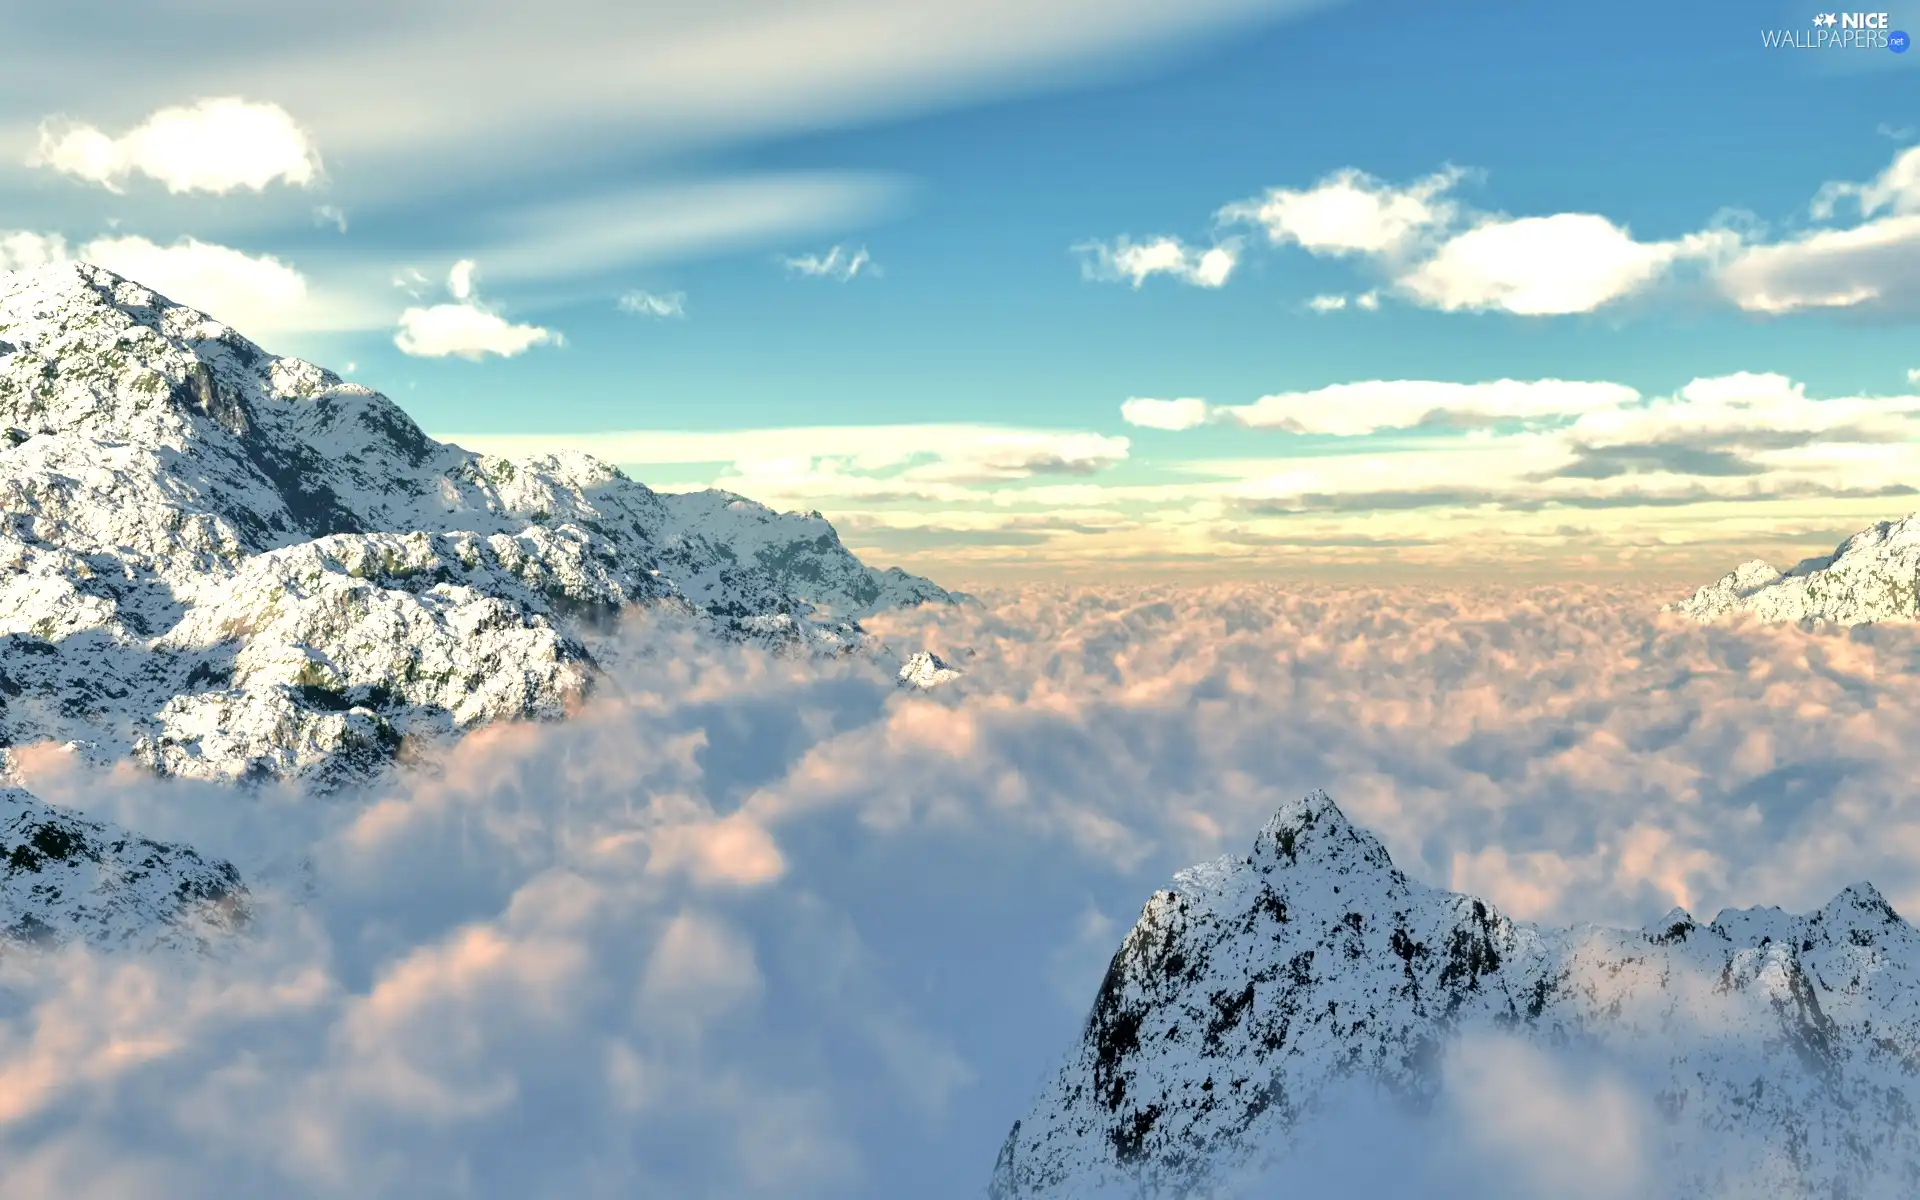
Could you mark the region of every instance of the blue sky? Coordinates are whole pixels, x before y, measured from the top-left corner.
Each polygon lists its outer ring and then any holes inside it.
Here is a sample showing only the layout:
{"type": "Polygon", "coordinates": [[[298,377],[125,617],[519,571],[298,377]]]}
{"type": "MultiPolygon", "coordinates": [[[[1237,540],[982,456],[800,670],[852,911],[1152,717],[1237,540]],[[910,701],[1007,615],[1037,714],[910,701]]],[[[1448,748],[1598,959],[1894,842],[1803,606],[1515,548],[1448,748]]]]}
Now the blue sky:
{"type": "Polygon", "coordinates": [[[1754,551],[1780,557],[1906,510],[1914,402],[1908,327],[1920,300],[1920,177],[1911,57],[1882,49],[1764,50],[1762,28],[1812,31],[1812,12],[1781,4],[1572,6],[1266,2],[772,5],[734,0],[695,17],[574,1],[455,24],[453,7],[422,5],[404,21],[354,2],[333,27],[207,4],[164,6],[141,37],[91,45],[89,12],[45,17],[20,40],[1,139],[0,224],[15,263],[61,253],[91,257],[222,317],[272,348],[317,359],[397,398],[433,433],[502,454],[578,445],[665,487],[724,485],[784,507],[818,507],[875,557],[959,578],[1100,571],[1257,573],[1311,567],[1695,572],[1754,551]],[[1124,420],[1131,398],[1205,400],[1178,431],[1124,420]],[[207,104],[228,98],[275,117],[251,136],[218,131],[207,104]],[[1520,408],[1430,384],[1534,384],[1520,408]],[[1157,246],[1188,270],[1130,275],[1125,247],[1157,246]],[[1400,232],[1352,224],[1413,198],[1426,209],[1400,232]],[[1274,190],[1293,206],[1223,221],[1221,211],[1274,190]],[[173,42],[198,46],[192,68],[143,48],[173,42]],[[1215,247],[1232,260],[1223,280],[1192,274],[1215,247]],[[1555,381],[1624,386],[1556,400],[1555,381]],[[622,311],[620,297],[643,293],[669,316],[622,311]],[[166,108],[185,111],[171,139],[150,135],[166,108]]]}

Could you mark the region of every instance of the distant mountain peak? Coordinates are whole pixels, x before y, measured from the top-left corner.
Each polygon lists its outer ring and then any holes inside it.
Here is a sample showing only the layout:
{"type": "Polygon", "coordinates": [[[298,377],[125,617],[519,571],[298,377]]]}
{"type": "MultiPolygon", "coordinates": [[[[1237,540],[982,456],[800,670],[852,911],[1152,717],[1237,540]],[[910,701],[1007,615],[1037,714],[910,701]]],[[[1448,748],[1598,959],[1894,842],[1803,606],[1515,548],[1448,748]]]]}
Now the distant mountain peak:
{"type": "Polygon", "coordinates": [[[921,651],[910,656],[897,672],[897,679],[900,686],[928,690],[962,677],[964,673],[949,664],[932,651],[921,651]]]}
{"type": "Polygon", "coordinates": [[[1758,559],[1744,563],[1714,583],[1697,589],[1690,598],[1668,607],[1704,622],[1748,612],[1766,621],[1826,620],[1849,625],[1920,618],[1920,512],[1900,520],[1878,522],[1847,538],[1830,554],[1806,559],[1783,572],[1758,559]]]}

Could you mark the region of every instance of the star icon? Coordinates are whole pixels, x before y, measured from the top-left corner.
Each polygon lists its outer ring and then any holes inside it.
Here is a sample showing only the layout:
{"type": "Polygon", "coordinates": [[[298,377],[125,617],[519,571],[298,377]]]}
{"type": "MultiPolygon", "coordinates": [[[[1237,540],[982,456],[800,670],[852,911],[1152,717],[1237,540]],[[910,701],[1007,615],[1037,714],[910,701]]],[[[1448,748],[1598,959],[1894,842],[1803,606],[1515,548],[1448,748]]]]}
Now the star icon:
{"type": "Polygon", "coordinates": [[[1813,23],[1817,26],[1833,27],[1837,22],[1837,18],[1835,13],[1824,13],[1822,14],[1816,14],[1813,23]]]}

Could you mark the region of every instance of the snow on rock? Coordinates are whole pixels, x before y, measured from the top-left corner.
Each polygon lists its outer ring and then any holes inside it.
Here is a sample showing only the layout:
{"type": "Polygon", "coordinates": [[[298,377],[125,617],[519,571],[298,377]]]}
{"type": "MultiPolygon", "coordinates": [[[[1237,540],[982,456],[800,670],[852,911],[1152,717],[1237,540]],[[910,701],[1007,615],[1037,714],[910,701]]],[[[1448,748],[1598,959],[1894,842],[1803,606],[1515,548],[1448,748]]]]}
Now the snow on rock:
{"type": "Polygon", "coordinates": [[[40,801],[18,788],[0,788],[0,955],[10,947],[50,948],[78,939],[106,948],[204,948],[208,939],[243,928],[251,914],[248,894],[231,864],[205,860],[190,848],[153,842],[112,826],[90,821],[40,801]]]}
{"type": "Polygon", "coordinates": [[[1823,619],[1846,625],[1911,620],[1920,615],[1920,516],[1919,512],[1899,521],[1880,522],[1848,538],[1830,555],[1807,559],[1783,573],[1758,560],[1750,561],[1671,608],[1702,621],[1713,621],[1737,612],[1748,612],[1768,621],[1823,619]]]}
{"type": "Polygon", "coordinates": [[[446,734],[498,719],[555,716],[594,681],[613,617],[636,603],[688,607],[720,635],[792,651],[842,653],[874,648],[857,619],[885,608],[955,599],[925,579],[862,565],[819,514],[782,514],[726,492],[661,495],[590,456],[571,452],[514,462],[430,440],[392,401],[309,363],[271,356],[220,323],[100,268],[70,263],[0,276],[0,746],[70,741],[101,762],[131,756],[159,772],[221,781],[293,776],[322,783],[378,770],[408,737],[446,734]]]}
{"type": "Polygon", "coordinates": [[[962,677],[963,673],[930,651],[914,653],[901,667],[897,676],[899,686],[927,690],[962,677]]]}
{"type": "Polygon", "coordinates": [[[1077,1046],[1004,1142],[989,1185],[990,1197],[1223,1196],[1225,1179],[1279,1165],[1333,1084],[1357,1079],[1417,1111],[1443,1088],[1442,1052],[1459,1035],[1479,1030],[1517,1035],[1545,1048],[1580,1047],[1638,1065],[1648,1104],[1666,1119],[1663,1180],[1676,1196],[1706,1195],[1736,1176],[1762,1196],[1908,1195],[1919,1172],[1920,938],[1869,885],[1856,885],[1807,917],[1766,909],[1724,912],[1704,926],[1679,909],[1645,931],[1542,927],[1510,920],[1480,899],[1423,887],[1396,870],[1379,840],[1352,825],[1323,792],[1280,809],[1248,853],[1187,869],[1151,898],[1110,964],[1077,1046]]]}

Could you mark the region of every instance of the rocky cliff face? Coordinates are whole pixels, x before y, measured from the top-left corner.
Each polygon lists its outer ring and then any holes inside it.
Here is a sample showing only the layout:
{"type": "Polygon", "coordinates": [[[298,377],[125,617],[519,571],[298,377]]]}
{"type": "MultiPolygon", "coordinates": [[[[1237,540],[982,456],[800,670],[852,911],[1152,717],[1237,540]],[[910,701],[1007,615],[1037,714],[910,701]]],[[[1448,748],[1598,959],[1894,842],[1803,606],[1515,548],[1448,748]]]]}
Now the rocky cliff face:
{"type": "Polygon", "coordinates": [[[990,1183],[990,1197],[1234,1196],[1227,1181],[1251,1168],[1281,1164],[1330,1088],[1358,1079],[1388,1101],[1418,1112],[1444,1085],[1440,1062],[1452,1040],[1473,1030],[1511,1035],[1550,1049],[1577,1047],[1632,1066],[1664,1124],[1660,1179],[1673,1196],[1717,1196],[1732,1178],[1738,1194],[1821,1197],[1910,1195],[1920,1174],[1920,992],[1920,938],[1869,885],[1857,885],[1807,917],[1766,909],[1723,912],[1704,925],[1678,909],[1646,930],[1542,927],[1508,919],[1483,900],[1419,886],[1396,869],[1378,840],[1352,825],[1324,793],[1282,808],[1247,854],[1188,869],[1149,901],[1113,959],[1076,1047],[1005,1141],[990,1183]]]}
{"type": "Polygon", "coordinates": [[[1743,611],[1773,622],[1818,618],[1849,625],[1886,621],[1905,621],[1920,616],[1920,513],[1901,520],[1877,523],[1847,539],[1830,555],[1805,560],[1782,573],[1761,560],[1750,561],[1672,608],[1704,622],[1743,611]]]}
{"type": "Polygon", "coordinates": [[[689,607],[722,635],[786,647],[845,651],[867,644],[856,619],[888,607],[952,599],[928,580],[860,564],[818,514],[780,514],[729,493],[658,494],[599,460],[573,453],[513,463],[431,440],[389,400],[309,363],[271,356],[226,327],[97,267],[69,264],[0,277],[0,746],[44,740],[75,744],[99,762],[131,756],[161,774],[220,780],[297,777],[325,783],[379,769],[408,737],[445,735],[494,719],[554,716],[591,685],[609,620],[635,603],[689,607]]]}

